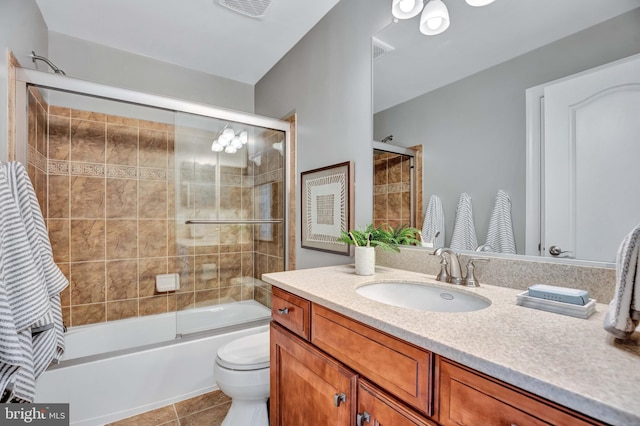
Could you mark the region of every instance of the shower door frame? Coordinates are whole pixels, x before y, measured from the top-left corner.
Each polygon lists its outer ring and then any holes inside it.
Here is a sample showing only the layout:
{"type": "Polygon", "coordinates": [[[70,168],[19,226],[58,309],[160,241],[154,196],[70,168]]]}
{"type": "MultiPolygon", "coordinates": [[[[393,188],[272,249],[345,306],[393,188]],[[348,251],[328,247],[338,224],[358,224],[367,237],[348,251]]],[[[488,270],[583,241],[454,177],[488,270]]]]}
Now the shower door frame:
{"type": "Polygon", "coordinates": [[[410,178],[410,206],[411,214],[410,227],[416,227],[419,220],[416,209],[416,165],[415,163],[417,154],[416,149],[382,143],[384,142],[373,141],[373,152],[375,155],[375,151],[382,151],[400,155],[410,157],[410,171],[411,169],[410,178]]]}
{"type": "Polygon", "coordinates": [[[29,84],[44,88],[91,96],[104,99],[163,109],[176,112],[181,112],[281,131],[285,134],[284,176],[285,188],[283,219],[284,240],[283,247],[284,269],[289,270],[289,237],[290,231],[289,222],[290,200],[287,195],[294,179],[291,175],[290,140],[291,124],[287,121],[180,99],[126,89],[25,68],[16,68],[15,105],[16,110],[15,125],[15,157],[17,161],[27,165],[28,153],[28,145],[27,141],[28,123],[27,109],[28,105],[27,90],[29,84]]]}

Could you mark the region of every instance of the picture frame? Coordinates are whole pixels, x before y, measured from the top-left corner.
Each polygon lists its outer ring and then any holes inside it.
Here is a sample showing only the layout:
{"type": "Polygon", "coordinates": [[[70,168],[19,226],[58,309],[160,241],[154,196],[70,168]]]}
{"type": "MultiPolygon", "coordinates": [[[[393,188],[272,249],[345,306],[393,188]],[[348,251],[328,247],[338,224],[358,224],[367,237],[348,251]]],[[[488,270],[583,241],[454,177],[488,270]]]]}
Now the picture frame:
{"type": "Polygon", "coordinates": [[[337,241],[341,231],[347,231],[354,227],[354,201],[353,197],[354,165],[353,160],[308,171],[301,172],[301,244],[304,248],[349,256],[353,253],[351,245],[343,243],[337,241]]]}

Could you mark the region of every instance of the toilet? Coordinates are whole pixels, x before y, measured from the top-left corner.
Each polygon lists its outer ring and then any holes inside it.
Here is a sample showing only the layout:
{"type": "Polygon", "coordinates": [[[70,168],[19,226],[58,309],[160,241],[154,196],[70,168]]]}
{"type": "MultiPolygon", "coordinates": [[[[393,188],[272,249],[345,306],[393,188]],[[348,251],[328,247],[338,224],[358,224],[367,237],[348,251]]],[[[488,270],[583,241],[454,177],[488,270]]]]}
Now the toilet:
{"type": "Polygon", "coordinates": [[[214,376],[219,387],[226,395],[232,398],[232,403],[228,413],[221,426],[269,426],[267,406],[270,388],[270,376],[269,359],[270,355],[269,340],[269,330],[237,339],[222,346],[218,350],[214,367],[214,376]]]}

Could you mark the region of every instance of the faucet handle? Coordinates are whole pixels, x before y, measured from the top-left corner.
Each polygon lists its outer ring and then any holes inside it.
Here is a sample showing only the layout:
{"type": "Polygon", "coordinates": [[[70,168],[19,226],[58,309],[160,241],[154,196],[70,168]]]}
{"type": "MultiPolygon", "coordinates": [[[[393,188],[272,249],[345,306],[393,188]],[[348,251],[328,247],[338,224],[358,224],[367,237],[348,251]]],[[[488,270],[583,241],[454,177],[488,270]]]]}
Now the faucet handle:
{"type": "Polygon", "coordinates": [[[462,285],[469,287],[479,287],[480,283],[475,276],[475,263],[473,262],[480,261],[488,261],[491,259],[484,257],[473,257],[468,260],[466,268],[467,272],[465,277],[462,281],[462,285]]]}
{"type": "Polygon", "coordinates": [[[451,277],[450,276],[448,270],[448,263],[445,256],[442,256],[440,261],[440,265],[441,267],[440,271],[436,277],[436,280],[442,282],[450,282],[451,277]]]}

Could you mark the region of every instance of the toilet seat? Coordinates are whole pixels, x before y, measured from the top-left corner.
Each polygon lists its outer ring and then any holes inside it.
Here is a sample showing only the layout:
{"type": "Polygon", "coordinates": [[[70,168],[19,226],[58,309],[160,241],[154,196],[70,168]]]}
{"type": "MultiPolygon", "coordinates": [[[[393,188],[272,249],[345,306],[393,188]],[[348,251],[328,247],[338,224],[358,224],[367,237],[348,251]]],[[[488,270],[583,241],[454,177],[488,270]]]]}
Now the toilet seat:
{"type": "Polygon", "coordinates": [[[269,330],[237,339],[220,347],[217,353],[216,363],[222,367],[232,370],[239,370],[243,371],[254,370],[269,368],[270,349],[269,344],[269,330]]]}

